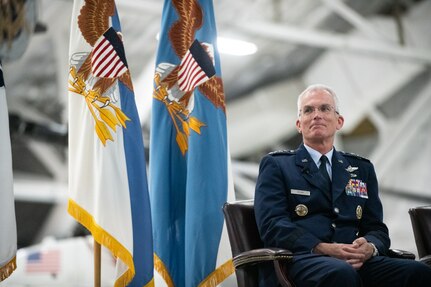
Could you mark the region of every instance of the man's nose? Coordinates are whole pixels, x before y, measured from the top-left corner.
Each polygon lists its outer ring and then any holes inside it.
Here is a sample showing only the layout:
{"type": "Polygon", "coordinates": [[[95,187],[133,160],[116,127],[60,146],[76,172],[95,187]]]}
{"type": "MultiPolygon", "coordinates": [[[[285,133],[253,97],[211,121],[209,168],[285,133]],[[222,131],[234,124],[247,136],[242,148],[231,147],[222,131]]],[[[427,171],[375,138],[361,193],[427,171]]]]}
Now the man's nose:
{"type": "Polygon", "coordinates": [[[314,119],[316,117],[321,117],[321,116],[323,113],[320,109],[316,108],[315,108],[312,113],[314,119]]]}

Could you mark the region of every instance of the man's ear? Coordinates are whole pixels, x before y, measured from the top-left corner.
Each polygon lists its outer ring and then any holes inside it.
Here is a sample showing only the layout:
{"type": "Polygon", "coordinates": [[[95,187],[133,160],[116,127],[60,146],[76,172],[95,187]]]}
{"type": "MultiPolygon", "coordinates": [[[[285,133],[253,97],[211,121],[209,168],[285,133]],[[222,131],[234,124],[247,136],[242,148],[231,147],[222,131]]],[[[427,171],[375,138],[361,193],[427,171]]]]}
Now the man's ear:
{"type": "Polygon", "coordinates": [[[342,115],[338,115],[337,124],[337,130],[339,130],[343,127],[344,123],[344,117],[342,115]]]}
{"type": "Polygon", "coordinates": [[[298,132],[301,133],[301,125],[299,119],[299,117],[296,121],[296,127],[298,132]]]}

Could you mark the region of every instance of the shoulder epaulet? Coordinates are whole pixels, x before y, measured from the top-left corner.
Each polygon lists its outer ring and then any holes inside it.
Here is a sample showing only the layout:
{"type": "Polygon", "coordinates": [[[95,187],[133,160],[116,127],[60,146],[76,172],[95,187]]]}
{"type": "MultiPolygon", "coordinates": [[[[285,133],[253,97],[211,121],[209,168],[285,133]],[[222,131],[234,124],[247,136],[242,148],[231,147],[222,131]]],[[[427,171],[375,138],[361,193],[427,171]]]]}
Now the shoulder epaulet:
{"type": "Polygon", "coordinates": [[[280,150],[276,151],[273,151],[267,154],[270,155],[292,155],[296,154],[296,151],[294,150],[280,150]]]}
{"type": "Polygon", "coordinates": [[[364,160],[370,162],[370,160],[366,158],[353,153],[343,152],[345,151],[339,151],[345,156],[352,157],[357,159],[364,160]]]}

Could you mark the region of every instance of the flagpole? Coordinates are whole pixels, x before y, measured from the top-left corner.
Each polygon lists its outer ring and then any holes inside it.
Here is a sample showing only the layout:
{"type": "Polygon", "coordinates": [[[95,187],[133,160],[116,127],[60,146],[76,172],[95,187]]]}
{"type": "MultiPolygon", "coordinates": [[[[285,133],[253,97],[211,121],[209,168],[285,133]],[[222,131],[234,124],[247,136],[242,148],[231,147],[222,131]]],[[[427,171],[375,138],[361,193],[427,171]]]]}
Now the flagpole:
{"type": "Polygon", "coordinates": [[[101,246],[99,243],[94,240],[94,287],[101,287],[101,246]]]}

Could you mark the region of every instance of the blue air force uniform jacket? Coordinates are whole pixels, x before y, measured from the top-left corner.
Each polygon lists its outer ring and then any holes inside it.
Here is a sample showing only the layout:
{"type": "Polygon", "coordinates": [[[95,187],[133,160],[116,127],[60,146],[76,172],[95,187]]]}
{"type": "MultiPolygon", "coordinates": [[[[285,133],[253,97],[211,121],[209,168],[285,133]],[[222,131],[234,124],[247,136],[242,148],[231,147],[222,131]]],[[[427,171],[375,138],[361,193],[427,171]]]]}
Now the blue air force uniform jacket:
{"type": "Polygon", "coordinates": [[[265,246],[285,248],[297,254],[310,254],[313,248],[320,242],[352,243],[357,237],[364,237],[375,245],[381,254],[387,253],[390,243],[387,226],[383,223],[382,205],[378,195],[378,185],[376,175],[372,163],[368,160],[355,155],[334,151],[332,161],[332,190],[322,184],[323,178],[303,144],[295,151],[274,152],[267,155],[262,159],[255,193],[255,212],[258,229],[265,246]]]}

